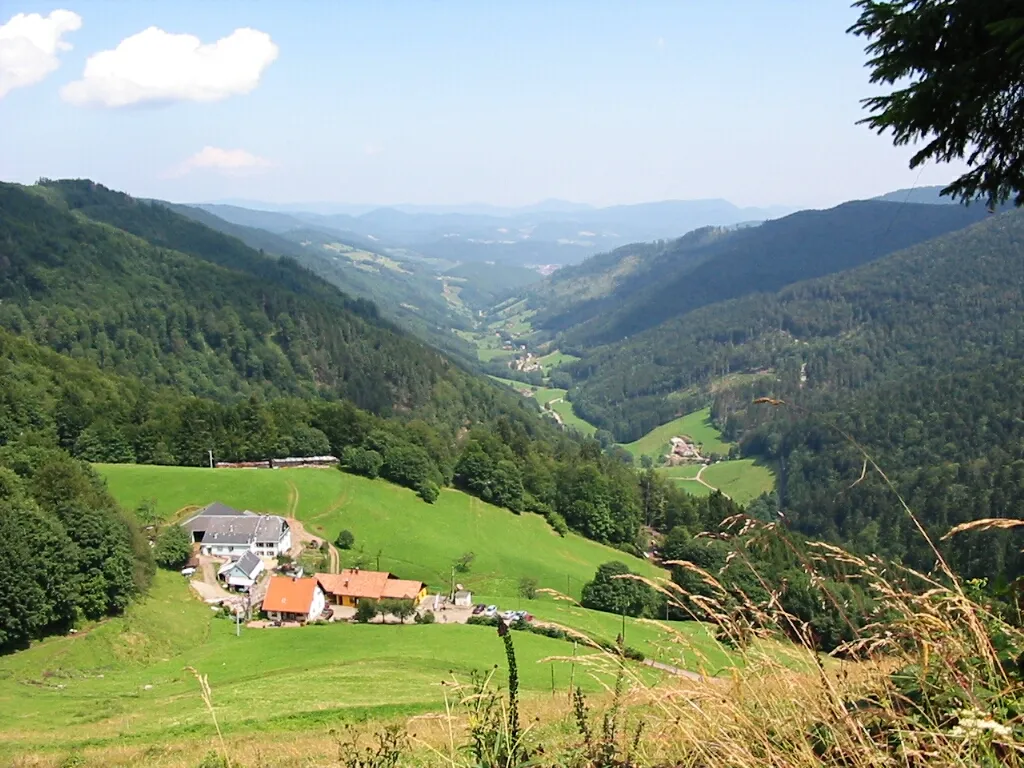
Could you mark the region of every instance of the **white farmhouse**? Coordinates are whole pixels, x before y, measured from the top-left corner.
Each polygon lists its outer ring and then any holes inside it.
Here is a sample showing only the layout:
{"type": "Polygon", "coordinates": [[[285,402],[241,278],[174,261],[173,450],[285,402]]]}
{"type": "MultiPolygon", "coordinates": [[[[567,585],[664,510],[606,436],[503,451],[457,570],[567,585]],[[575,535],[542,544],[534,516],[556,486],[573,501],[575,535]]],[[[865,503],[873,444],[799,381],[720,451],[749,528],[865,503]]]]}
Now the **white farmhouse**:
{"type": "Polygon", "coordinates": [[[201,552],[206,555],[225,556],[234,559],[242,557],[246,552],[265,557],[273,557],[289,552],[292,543],[290,529],[286,520],[278,515],[259,515],[250,511],[240,511],[217,502],[214,502],[181,524],[191,534],[193,542],[199,543],[201,552]]]}
{"type": "Polygon", "coordinates": [[[326,604],[325,595],[316,578],[298,578],[282,576],[271,577],[262,606],[263,610],[271,620],[307,622],[318,619],[324,611],[326,604]]]}
{"type": "Polygon", "coordinates": [[[218,578],[225,582],[228,586],[238,589],[247,590],[255,584],[260,575],[265,569],[263,562],[256,554],[250,551],[245,553],[237,560],[231,560],[224,564],[218,571],[218,578]]]}

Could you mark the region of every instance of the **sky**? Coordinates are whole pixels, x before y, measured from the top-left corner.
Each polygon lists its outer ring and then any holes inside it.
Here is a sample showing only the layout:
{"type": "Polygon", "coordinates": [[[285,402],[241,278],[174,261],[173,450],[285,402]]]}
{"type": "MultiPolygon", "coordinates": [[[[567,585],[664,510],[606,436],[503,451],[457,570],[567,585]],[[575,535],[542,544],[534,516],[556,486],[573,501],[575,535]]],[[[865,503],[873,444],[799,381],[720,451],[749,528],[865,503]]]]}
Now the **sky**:
{"type": "Polygon", "coordinates": [[[39,3],[32,0],[0,0],[0,179],[28,184],[39,178],[87,177],[137,196],[191,202],[239,198],[280,203],[304,202],[527,205],[551,197],[602,206],[659,200],[723,198],[742,206],[824,207],[901,188],[946,183],[961,171],[961,164],[908,170],[912,148],[894,148],[890,140],[855,122],[865,114],[859,100],[880,92],[870,84],[862,40],[844,33],[857,16],[847,0],[744,0],[543,1],[369,0],[166,0],[39,3]]]}

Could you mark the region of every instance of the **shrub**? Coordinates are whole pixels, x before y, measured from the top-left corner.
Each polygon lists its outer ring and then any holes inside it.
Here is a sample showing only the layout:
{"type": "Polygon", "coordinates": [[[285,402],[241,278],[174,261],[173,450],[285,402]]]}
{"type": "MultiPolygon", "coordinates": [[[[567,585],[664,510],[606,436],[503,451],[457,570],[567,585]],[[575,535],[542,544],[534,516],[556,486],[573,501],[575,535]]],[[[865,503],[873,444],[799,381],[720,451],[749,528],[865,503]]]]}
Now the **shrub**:
{"type": "Polygon", "coordinates": [[[555,511],[551,511],[545,516],[549,524],[561,537],[565,537],[570,531],[569,527],[564,517],[559,513],[555,511]]]}
{"type": "Polygon", "coordinates": [[[191,538],[184,528],[178,525],[170,525],[159,535],[154,551],[154,558],[158,565],[170,569],[179,569],[190,559],[192,552],[192,543],[191,538]]]}
{"type": "Polygon", "coordinates": [[[525,577],[520,578],[518,586],[518,595],[526,599],[531,600],[535,598],[538,586],[538,582],[536,578],[523,576],[525,577]]]}
{"type": "Polygon", "coordinates": [[[434,503],[439,496],[440,490],[437,484],[432,481],[428,480],[420,484],[418,491],[418,495],[426,502],[430,504],[434,503]]]}
{"type": "Polygon", "coordinates": [[[377,616],[379,609],[377,601],[369,598],[360,599],[356,608],[355,618],[358,623],[367,623],[377,616]]]}
{"type": "Polygon", "coordinates": [[[353,533],[347,529],[341,531],[338,535],[335,541],[335,545],[340,549],[346,550],[351,549],[355,542],[355,538],[353,533]]]}
{"type": "Polygon", "coordinates": [[[431,624],[435,623],[435,614],[431,611],[428,611],[416,614],[414,621],[419,624],[431,624]]]}
{"type": "Polygon", "coordinates": [[[377,451],[359,447],[349,446],[342,451],[341,462],[346,471],[372,478],[377,478],[384,463],[383,457],[377,451]]]}

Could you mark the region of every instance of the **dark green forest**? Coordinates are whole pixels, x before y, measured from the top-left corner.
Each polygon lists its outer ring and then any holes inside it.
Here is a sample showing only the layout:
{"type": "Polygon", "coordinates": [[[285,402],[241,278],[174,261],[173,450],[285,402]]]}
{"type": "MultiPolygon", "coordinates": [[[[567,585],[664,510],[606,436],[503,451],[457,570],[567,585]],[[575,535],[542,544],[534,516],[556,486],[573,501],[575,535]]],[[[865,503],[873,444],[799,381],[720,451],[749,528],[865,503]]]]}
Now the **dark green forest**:
{"type": "Polygon", "coordinates": [[[0,447],[0,628],[0,654],[28,646],[30,641],[51,634],[66,631],[81,619],[98,619],[123,612],[133,598],[148,589],[155,568],[152,553],[133,516],[120,509],[105,489],[104,483],[88,464],[71,459],[65,452],[30,443],[0,447]]]}
{"type": "Polygon", "coordinates": [[[625,247],[554,275],[546,285],[537,288],[535,327],[560,334],[560,348],[583,357],[594,346],[613,343],[708,305],[753,294],[774,292],[789,284],[854,268],[899,250],[983,220],[987,214],[983,207],[918,205],[859,200],[821,211],[803,211],[756,226],[729,230],[710,227],[697,230],[675,241],[625,247]]]}
{"type": "MultiPolygon", "coordinates": [[[[856,441],[888,476],[936,543],[954,525],[981,518],[1014,516],[1022,503],[1024,383],[1024,212],[1010,212],[845,273],[798,284],[773,295],[762,294],[703,308],[615,346],[600,349],[575,366],[574,408],[585,418],[614,431],[619,440],[629,440],[691,408],[713,402],[712,415],[743,455],[761,458],[777,469],[779,503],[792,530],[898,560],[927,572],[936,558],[892,490],[868,464],[856,441]],[[711,392],[711,385],[729,374],[754,372],[761,376],[711,392]],[[784,405],[751,404],[761,396],[783,401],[784,405]]],[[[1022,573],[1021,537],[1005,531],[965,534],[939,546],[964,576],[988,579],[992,588],[1002,591],[1022,573]]]]}
{"type": "Polygon", "coordinates": [[[86,181],[49,183],[36,192],[13,185],[0,185],[2,262],[0,266],[0,326],[74,357],[91,360],[105,370],[223,401],[250,394],[341,397],[376,413],[423,408],[441,410],[450,405],[461,414],[480,415],[503,397],[508,405],[515,399],[481,383],[437,352],[383,321],[373,303],[345,295],[291,260],[267,257],[228,237],[157,205],[141,202],[86,181]],[[458,393],[459,403],[446,403],[448,393],[458,393]]]}

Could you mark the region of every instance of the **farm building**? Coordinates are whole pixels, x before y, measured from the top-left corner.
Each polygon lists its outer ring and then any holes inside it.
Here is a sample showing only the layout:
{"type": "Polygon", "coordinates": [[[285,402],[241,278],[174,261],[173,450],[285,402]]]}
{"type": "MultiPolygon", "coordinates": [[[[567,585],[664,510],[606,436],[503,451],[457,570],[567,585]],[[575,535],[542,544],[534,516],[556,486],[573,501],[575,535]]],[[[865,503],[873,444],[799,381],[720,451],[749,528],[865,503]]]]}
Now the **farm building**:
{"type": "Polygon", "coordinates": [[[454,595],[454,605],[461,607],[467,607],[472,606],[472,593],[467,590],[457,590],[454,595]]]}
{"type": "Polygon", "coordinates": [[[248,551],[260,556],[273,557],[288,552],[292,545],[290,527],[285,519],[276,515],[259,515],[250,511],[241,511],[217,502],[213,502],[194,516],[184,521],[182,525],[191,534],[193,542],[200,544],[200,551],[205,555],[226,556],[233,559],[239,558],[248,551]]]}
{"type": "Polygon", "coordinates": [[[237,560],[233,560],[226,563],[218,570],[218,578],[225,582],[228,586],[240,589],[249,589],[256,581],[261,573],[266,569],[259,556],[250,551],[245,553],[237,560]]]}
{"type": "Polygon", "coordinates": [[[266,595],[262,604],[262,609],[270,619],[280,621],[311,621],[320,617],[325,607],[325,595],[316,578],[300,578],[276,576],[270,579],[266,595]]]}
{"type": "Polygon", "coordinates": [[[337,574],[317,574],[316,578],[323,589],[329,602],[338,605],[355,607],[360,599],[409,599],[418,603],[428,592],[423,582],[399,579],[387,572],[367,571],[359,569],[345,569],[337,574]]]}

